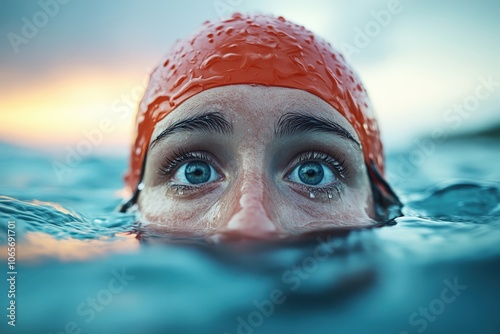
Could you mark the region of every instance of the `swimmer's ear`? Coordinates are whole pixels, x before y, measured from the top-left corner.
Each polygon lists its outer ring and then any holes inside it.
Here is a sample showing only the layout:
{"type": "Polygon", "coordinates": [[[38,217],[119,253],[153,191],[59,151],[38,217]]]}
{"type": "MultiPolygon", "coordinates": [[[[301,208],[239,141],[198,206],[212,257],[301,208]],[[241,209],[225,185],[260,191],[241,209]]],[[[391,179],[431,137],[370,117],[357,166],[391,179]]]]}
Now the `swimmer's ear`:
{"type": "Polygon", "coordinates": [[[124,213],[128,212],[128,211],[131,207],[137,203],[138,195],[139,197],[140,190],[142,183],[137,187],[137,188],[132,196],[129,200],[126,200],[120,204],[116,210],[118,210],[118,212],[124,213]]]}
{"type": "Polygon", "coordinates": [[[401,210],[403,205],[394,191],[381,174],[372,159],[369,166],[368,170],[374,201],[376,215],[378,220],[382,220],[386,222],[402,216],[401,210]]]}
{"type": "Polygon", "coordinates": [[[131,198],[121,203],[117,209],[119,212],[124,213],[128,212],[129,209],[136,204],[141,190],[145,187],[142,181],[144,176],[145,170],[145,168],[148,151],[147,150],[144,156],[144,162],[141,169],[139,180],[139,182],[131,198]]]}

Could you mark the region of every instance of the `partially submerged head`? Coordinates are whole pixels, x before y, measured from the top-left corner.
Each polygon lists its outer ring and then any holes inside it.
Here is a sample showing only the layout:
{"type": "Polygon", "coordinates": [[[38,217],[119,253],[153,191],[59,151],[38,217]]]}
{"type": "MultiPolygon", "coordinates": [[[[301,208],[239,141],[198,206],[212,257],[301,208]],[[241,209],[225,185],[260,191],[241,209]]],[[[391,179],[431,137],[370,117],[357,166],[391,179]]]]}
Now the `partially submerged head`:
{"type": "Polygon", "coordinates": [[[171,232],[186,232],[203,235],[221,233],[255,237],[268,237],[291,234],[336,226],[366,226],[385,213],[387,199],[393,200],[391,191],[383,180],[384,160],[378,127],[363,85],[343,57],[328,44],[304,28],[279,18],[264,15],[248,16],[237,14],[223,22],[205,23],[202,30],[191,39],[178,42],[152,74],[150,83],[138,110],[136,138],[132,148],[130,168],[126,177],[127,186],[136,193],[129,204],[137,202],[139,209],[151,228],[171,232]]]}

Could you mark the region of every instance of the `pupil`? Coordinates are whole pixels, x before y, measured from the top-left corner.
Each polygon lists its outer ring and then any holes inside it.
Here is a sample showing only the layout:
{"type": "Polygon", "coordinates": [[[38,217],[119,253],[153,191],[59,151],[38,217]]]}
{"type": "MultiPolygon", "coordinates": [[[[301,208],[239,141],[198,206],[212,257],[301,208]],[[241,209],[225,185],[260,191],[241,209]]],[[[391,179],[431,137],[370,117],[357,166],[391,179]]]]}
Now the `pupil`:
{"type": "Polygon", "coordinates": [[[187,164],[185,171],[185,176],[188,181],[193,184],[198,184],[206,182],[210,179],[211,174],[211,170],[208,164],[202,161],[195,161],[187,164]]]}
{"type": "Polygon", "coordinates": [[[314,162],[307,162],[309,163],[302,164],[299,168],[298,174],[301,181],[307,184],[311,185],[315,185],[319,184],[322,180],[324,176],[324,172],[322,167],[320,163],[314,162]]]}

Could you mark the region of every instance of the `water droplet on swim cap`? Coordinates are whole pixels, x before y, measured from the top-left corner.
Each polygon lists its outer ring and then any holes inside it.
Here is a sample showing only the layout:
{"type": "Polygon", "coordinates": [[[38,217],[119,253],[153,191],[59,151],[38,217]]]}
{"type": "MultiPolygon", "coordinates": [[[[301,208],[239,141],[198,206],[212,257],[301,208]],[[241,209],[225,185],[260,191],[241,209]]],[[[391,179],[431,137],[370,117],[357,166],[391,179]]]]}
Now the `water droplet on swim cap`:
{"type": "Polygon", "coordinates": [[[191,97],[205,90],[226,85],[241,84],[253,84],[301,89],[319,97],[328,103],[344,117],[354,128],[360,140],[367,166],[371,157],[376,156],[375,163],[382,174],[384,169],[382,150],[378,128],[368,97],[362,83],[341,54],[328,43],[303,27],[285,20],[283,16],[275,17],[268,15],[243,15],[236,12],[231,18],[213,23],[205,22],[200,31],[190,38],[178,41],[156,69],[152,73],[148,87],[139,106],[136,122],[136,135],[132,150],[130,166],[126,179],[128,186],[133,189],[137,186],[146,153],[155,125],[179,105],[191,97]]]}

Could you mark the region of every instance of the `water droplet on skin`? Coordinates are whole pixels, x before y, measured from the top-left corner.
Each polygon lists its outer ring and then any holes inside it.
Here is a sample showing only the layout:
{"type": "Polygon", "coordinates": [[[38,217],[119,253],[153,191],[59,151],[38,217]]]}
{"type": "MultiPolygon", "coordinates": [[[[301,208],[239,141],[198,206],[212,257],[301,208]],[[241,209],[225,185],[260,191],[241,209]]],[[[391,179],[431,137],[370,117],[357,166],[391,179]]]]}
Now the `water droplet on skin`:
{"type": "Polygon", "coordinates": [[[178,192],[178,193],[181,197],[184,193],[184,192],[181,188],[178,192]]]}
{"type": "Polygon", "coordinates": [[[331,199],[333,198],[333,195],[332,194],[328,194],[328,198],[331,199]]]}
{"type": "Polygon", "coordinates": [[[309,195],[310,198],[314,199],[315,197],[314,193],[312,192],[310,192],[309,195]]]}

